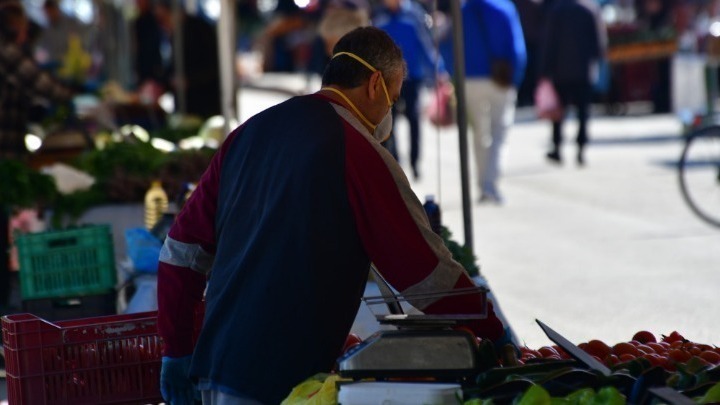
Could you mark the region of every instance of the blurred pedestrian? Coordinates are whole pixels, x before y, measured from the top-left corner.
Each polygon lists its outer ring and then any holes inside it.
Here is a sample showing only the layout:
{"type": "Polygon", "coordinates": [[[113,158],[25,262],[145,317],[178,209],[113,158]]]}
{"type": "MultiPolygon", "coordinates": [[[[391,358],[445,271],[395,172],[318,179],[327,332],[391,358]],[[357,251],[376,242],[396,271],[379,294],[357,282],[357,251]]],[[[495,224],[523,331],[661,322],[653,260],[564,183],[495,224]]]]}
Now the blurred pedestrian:
{"type": "MultiPolygon", "coordinates": [[[[420,171],[418,165],[420,158],[420,147],[421,137],[419,100],[422,87],[424,83],[434,83],[436,79],[447,80],[447,73],[441,58],[433,45],[433,40],[427,22],[429,16],[423,8],[413,0],[383,0],[380,6],[375,10],[373,18],[373,25],[387,32],[401,49],[408,67],[408,74],[403,83],[399,104],[393,107],[393,119],[401,111],[408,121],[410,133],[410,147],[409,162],[415,179],[420,178],[420,171]]],[[[394,157],[399,160],[398,146],[398,137],[395,133],[385,144],[394,157]]]]}
{"type": "Polygon", "coordinates": [[[175,95],[176,108],[179,112],[205,119],[215,115],[221,114],[218,40],[215,27],[201,17],[190,15],[180,4],[180,27],[176,27],[173,11],[173,0],[156,0],[154,10],[157,19],[162,31],[161,54],[163,58],[164,71],[163,76],[165,87],[175,95]],[[175,35],[181,35],[183,77],[176,77],[175,35]],[[185,110],[180,112],[178,102],[178,94],[182,90],[185,95],[185,110]]]}
{"type": "Polygon", "coordinates": [[[46,23],[40,33],[36,44],[35,57],[38,62],[44,67],[55,71],[61,67],[63,59],[69,50],[71,41],[79,41],[85,51],[88,47],[86,41],[88,37],[88,27],[74,17],[69,15],[62,11],[57,0],[46,0],[43,4],[43,9],[46,20],[46,23]]]}
{"type": "Polygon", "coordinates": [[[340,38],[348,32],[356,28],[370,25],[369,8],[369,4],[363,0],[331,0],[325,7],[322,13],[317,29],[317,37],[313,43],[312,53],[308,70],[321,76],[330,60],[334,46],[340,38]]]}
{"type": "MultiPolygon", "coordinates": [[[[507,130],[514,120],[517,89],[523,79],[527,60],[526,49],[519,15],[514,4],[509,0],[466,0],[462,6],[465,65],[466,76],[465,87],[467,102],[468,122],[473,132],[474,150],[480,194],[479,203],[501,203],[503,200],[497,184],[500,176],[500,154],[507,130]]],[[[452,49],[452,37],[448,36],[440,46],[445,49],[452,49]]]]}
{"type": "Polygon", "coordinates": [[[520,18],[526,47],[527,59],[527,64],[524,77],[518,90],[517,101],[517,106],[532,106],[534,101],[534,93],[537,83],[538,61],[538,52],[542,42],[543,28],[543,11],[544,9],[542,0],[512,0],[517,8],[520,18]]]}
{"type": "Polygon", "coordinates": [[[152,0],[136,0],[136,5],[138,13],[136,18],[132,22],[132,50],[133,54],[134,78],[136,86],[140,87],[145,83],[149,81],[160,83],[163,81],[163,62],[161,54],[161,29],[153,11],[152,0]]]}
{"type": "MultiPolygon", "coordinates": [[[[540,71],[540,77],[549,79],[554,86],[563,107],[573,105],[576,109],[578,124],[576,161],[582,166],[585,162],[584,150],[588,140],[587,125],[594,81],[593,66],[597,66],[604,56],[607,41],[605,27],[599,13],[599,9],[592,0],[554,0],[548,11],[542,48],[540,71]]],[[[562,163],[561,153],[563,117],[552,122],[552,148],[546,155],[551,163],[562,163]]]]}
{"type": "Polygon", "coordinates": [[[20,1],[11,0],[0,3],[0,158],[10,158],[21,159],[26,158],[29,152],[25,145],[25,136],[30,112],[33,105],[33,98],[39,97],[58,102],[67,102],[73,93],[61,83],[55,80],[50,74],[39,67],[26,47],[28,20],[23,7],[20,1]]]}

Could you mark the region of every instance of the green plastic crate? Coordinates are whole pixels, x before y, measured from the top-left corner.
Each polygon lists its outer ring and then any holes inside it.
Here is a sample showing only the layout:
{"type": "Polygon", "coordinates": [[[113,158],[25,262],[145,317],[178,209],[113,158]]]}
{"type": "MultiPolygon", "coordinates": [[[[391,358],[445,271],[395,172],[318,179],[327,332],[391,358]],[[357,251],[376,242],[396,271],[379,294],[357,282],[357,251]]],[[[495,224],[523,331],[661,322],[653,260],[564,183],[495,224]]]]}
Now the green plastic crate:
{"type": "Polygon", "coordinates": [[[113,239],[110,225],[91,225],[63,230],[17,235],[16,240],[19,255],[21,296],[25,300],[29,299],[62,297],[92,294],[102,294],[114,289],[117,281],[114,258],[113,239]]]}

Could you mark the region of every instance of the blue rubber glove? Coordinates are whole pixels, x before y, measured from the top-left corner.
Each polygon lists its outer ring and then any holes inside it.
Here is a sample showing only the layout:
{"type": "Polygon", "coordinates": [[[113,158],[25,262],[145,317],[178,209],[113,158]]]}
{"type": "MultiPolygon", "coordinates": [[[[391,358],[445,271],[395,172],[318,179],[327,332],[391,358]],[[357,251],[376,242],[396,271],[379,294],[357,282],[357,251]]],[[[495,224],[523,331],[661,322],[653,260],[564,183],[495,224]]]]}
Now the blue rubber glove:
{"type": "Polygon", "coordinates": [[[186,356],[177,358],[167,357],[162,357],[162,365],[160,379],[161,394],[166,402],[171,405],[194,405],[195,391],[195,386],[189,376],[189,372],[192,356],[186,356]]]}

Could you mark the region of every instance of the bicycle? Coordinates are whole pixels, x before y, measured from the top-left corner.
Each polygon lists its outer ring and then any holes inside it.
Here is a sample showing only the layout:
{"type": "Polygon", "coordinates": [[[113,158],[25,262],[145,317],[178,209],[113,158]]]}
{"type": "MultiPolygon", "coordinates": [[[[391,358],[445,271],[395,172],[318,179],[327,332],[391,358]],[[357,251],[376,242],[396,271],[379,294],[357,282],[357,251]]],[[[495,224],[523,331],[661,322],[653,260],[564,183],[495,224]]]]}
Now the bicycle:
{"type": "Polygon", "coordinates": [[[720,125],[715,124],[694,130],[687,135],[686,139],[678,165],[678,170],[680,189],[685,201],[697,216],[712,225],[720,227],[720,125]]]}

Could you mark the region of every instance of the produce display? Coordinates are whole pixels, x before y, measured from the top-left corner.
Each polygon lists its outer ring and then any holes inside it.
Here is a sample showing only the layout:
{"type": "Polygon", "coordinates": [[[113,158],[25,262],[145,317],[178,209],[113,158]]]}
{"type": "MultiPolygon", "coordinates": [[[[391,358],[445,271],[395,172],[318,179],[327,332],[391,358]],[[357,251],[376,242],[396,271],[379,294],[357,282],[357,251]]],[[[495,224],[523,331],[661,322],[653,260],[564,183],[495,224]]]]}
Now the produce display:
{"type": "Polygon", "coordinates": [[[499,403],[517,401],[517,403],[550,404],[550,398],[557,403],[594,403],[598,404],[635,403],[647,403],[652,396],[650,388],[669,387],[697,403],[720,403],[720,347],[689,341],[676,331],[658,337],[649,331],[637,331],[629,341],[609,344],[597,339],[577,344],[579,348],[610,368],[611,374],[607,376],[589,369],[570,357],[564,350],[556,345],[545,346],[535,349],[524,347],[519,348],[519,358],[510,361],[514,366],[506,367],[500,358],[500,366],[487,371],[478,376],[475,387],[466,391],[466,404],[488,403],[471,401],[494,399],[499,403]]]}
{"type": "MultiPolygon", "coordinates": [[[[610,369],[608,374],[593,369],[572,357],[556,344],[534,349],[509,345],[497,347],[491,342],[477,338],[477,372],[467,378],[453,381],[462,384],[462,397],[456,403],[466,405],[517,404],[549,405],[560,404],[670,404],[678,402],[661,397],[668,392],[694,403],[705,404],[720,403],[720,347],[689,341],[676,331],[666,335],[656,335],[647,331],[638,331],[628,341],[611,344],[596,339],[576,345],[610,369]]],[[[334,404],[330,392],[337,392],[339,386],[352,380],[335,374],[314,377],[301,384],[285,404],[334,404]],[[322,400],[314,394],[323,392],[322,400]]],[[[349,335],[344,350],[349,350],[363,343],[357,335],[349,335]]],[[[440,382],[444,379],[428,376],[427,378],[401,379],[396,381],[440,382]]],[[[395,379],[378,379],[388,381],[395,379]]]]}
{"type": "Polygon", "coordinates": [[[607,56],[609,61],[613,63],[624,63],[633,61],[658,59],[667,58],[677,51],[677,36],[675,31],[670,27],[665,27],[658,29],[651,30],[644,28],[638,24],[614,24],[608,27],[608,45],[607,56]]]}

